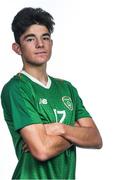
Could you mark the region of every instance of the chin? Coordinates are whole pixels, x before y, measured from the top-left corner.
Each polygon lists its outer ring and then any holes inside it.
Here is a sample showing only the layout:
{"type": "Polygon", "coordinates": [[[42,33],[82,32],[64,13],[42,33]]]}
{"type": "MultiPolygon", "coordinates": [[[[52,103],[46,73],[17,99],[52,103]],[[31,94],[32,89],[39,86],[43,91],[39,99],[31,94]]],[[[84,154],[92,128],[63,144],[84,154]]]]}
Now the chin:
{"type": "Polygon", "coordinates": [[[40,59],[42,60],[29,61],[27,63],[34,66],[40,66],[47,63],[49,60],[44,60],[40,59]]]}

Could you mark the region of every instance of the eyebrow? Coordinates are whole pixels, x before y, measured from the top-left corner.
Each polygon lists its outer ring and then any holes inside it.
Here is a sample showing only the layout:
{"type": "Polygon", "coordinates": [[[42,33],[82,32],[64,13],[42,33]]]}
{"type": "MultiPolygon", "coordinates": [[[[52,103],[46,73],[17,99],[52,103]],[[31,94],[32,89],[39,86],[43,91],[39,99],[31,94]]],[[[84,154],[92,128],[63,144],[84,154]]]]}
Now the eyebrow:
{"type": "Polygon", "coordinates": [[[50,33],[45,33],[41,36],[49,36],[50,38],[50,33]]]}
{"type": "MultiPolygon", "coordinates": [[[[32,34],[28,34],[24,36],[24,40],[29,37],[35,37],[35,34],[31,33],[32,34]]],[[[50,37],[50,33],[45,33],[41,35],[43,36],[41,37],[48,36],[50,37]]]]}

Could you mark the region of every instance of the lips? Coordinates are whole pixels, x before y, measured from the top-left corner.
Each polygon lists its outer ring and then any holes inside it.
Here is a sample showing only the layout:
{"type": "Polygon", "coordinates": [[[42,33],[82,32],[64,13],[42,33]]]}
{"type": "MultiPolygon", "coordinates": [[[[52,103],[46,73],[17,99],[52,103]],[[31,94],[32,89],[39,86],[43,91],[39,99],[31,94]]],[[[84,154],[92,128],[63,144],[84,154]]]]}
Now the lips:
{"type": "Polygon", "coordinates": [[[36,52],[35,54],[46,54],[46,52],[44,51],[40,52],[36,52]]]}

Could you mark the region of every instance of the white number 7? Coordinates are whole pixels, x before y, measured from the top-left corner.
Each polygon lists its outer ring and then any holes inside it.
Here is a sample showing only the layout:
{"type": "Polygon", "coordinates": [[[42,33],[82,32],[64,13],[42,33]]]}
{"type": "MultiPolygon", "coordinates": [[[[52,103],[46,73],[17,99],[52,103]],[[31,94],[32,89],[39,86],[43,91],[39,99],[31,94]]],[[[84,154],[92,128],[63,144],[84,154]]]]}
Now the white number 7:
{"type": "Polygon", "coordinates": [[[58,122],[62,123],[64,120],[66,116],[66,114],[65,110],[59,111],[55,109],[53,109],[56,119],[56,122],[58,122]],[[62,115],[62,116],[59,120],[58,115],[62,115]]]}

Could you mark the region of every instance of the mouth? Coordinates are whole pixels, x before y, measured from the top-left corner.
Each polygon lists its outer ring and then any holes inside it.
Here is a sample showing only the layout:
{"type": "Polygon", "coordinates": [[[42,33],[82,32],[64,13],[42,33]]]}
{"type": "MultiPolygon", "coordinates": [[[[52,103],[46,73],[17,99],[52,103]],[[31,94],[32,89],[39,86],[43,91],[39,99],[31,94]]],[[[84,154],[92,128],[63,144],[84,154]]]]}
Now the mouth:
{"type": "Polygon", "coordinates": [[[37,52],[34,54],[39,55],[46,54],[48,52],[42,51],[41,52],[37,52]]]}

